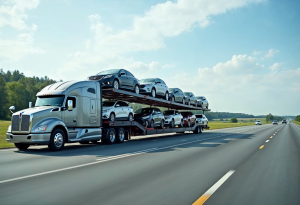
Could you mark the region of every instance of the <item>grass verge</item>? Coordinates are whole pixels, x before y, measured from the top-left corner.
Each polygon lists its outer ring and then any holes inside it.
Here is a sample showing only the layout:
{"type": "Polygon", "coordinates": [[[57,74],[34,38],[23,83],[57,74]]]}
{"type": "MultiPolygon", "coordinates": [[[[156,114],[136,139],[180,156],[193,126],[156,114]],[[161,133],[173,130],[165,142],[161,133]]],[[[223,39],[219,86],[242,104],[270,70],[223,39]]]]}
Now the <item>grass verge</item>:
{"type": "Polygon", "coordinates": [[[0,148],[5,148],[14,147],[14,144],[10,143],[7,143],[6,138],[6,133],[8,128],[11,123],[11,121],[0,121],[0,148]]]}
{"type": "Polygon", "coordinates": [[[293,123],[300,125],[300,122],[293,120],[293,123]]]}

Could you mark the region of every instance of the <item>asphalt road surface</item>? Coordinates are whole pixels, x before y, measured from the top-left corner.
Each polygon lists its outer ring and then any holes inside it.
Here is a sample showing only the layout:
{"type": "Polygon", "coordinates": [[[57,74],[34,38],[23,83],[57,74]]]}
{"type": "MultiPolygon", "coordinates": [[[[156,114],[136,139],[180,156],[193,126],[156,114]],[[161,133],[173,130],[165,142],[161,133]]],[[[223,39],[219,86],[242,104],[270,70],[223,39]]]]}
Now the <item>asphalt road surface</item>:
{"type": "Polygon", "coordinates": [[[252,204],[265,205],[300,204],[300,126],[290,123],[286,125],[272,125],[252,126],[206,131],[201,134],[170,134],[162,136],[141,137],[121,144],[107,145],[97,144],[83,145],[75,144],[67,145],[62,152],[51,152],[45,147],[33,146],[26,151],[22,152],[15,149],[0,150],[0,205],[35,204],[41,205],[50,204],[71,204],[77,205],[102,204],[106,205],[125,204],[133,205],[138,204],[207,204],[215,205],[219,204],[242,205],[252,204]]]}

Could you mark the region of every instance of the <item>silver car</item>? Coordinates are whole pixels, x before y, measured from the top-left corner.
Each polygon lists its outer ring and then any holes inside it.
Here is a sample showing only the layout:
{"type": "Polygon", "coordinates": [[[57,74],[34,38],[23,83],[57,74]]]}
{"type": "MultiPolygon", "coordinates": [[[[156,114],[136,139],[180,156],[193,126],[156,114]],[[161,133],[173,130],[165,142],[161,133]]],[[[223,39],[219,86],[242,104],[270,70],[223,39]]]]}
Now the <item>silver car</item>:
{"type": "Polygon", "coordinates": [[[176,126],[174,125],[179,125],[179,127],[183,127],[183,116],[178,112],[180,111],[174,110],[168,110],[163,112],[165,120],[165,125],[169,125],[172,128],[176,126]]]}
{"type": "Polygon", "coordinates": [[[197,106],[204,108],[207,108],[207,110],[209,105],[207,99],[203,96],[198,96],[196,97],[197,99],[197,106]]]}
{"type": "Polygon", "coordinates": [[[116,120],[126,120],[133,121],[133,109],[127,102],[121,101],[103,101],[102,104],[102,119],[105,120],[115,121],[116,120]]]}
{"type": "Polygon", "coordinates": [[[207,128],[208,126],[208,120],[204,114],[198,114],[194,115],[196,116],[196,123],[197,123],[207,128]]]}
{"type": "Polygon", "coordinates": [[[140,93],[143,94],[148,94],[153,97],[162,97],[166,100],[170,99],[169,98],[169,94],[168,87],[164,81],[158,78],[146,78],[148,79],[143,79],[139,81],[140,85],[140,93]]]}
{"type": "Polygon", "coordinates": [[[189,105],[193,105],[197,106],[197,99],[193,93],[191,92],[184,92],[185,98],[184,97],[185,101],[185,104],[189,105]]]}

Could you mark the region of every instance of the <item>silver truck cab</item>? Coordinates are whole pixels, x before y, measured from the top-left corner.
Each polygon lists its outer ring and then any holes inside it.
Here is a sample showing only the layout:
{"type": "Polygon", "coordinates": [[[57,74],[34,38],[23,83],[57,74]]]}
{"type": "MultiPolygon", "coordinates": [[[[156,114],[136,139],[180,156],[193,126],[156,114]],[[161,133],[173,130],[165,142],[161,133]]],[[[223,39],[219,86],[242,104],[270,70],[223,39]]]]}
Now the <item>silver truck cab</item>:
{"type": "MultiPolygon", "coordinates": [[[[69,81],[65,82],[60,82],[47,86],[37,93],[37,100],[35,106],[30,108],[13,113],[11,126],[9,126],[6,136],[7,136],[7,142],[16,144],[14,145],[21,150],[27,149],[31,145],[39,144],[40,145],[48,145],[51,150],[57,151],[61,150],[66,142],[77,142],[96,141],[100,140],[102,135],[101,104],[102,97],[100,85],[98,82],[92,81],[69,81]]],[[[10,110],[14,109],[13,105],[10,110]]]]}

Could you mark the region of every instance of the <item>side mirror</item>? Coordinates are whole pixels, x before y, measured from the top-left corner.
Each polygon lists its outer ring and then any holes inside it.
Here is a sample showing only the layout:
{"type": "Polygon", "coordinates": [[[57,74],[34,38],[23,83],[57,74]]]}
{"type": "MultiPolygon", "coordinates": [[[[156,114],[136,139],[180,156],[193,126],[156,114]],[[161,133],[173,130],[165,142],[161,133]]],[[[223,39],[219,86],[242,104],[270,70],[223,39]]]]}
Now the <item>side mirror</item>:
{"type": "Polygon", "coordinates": [[[121,72],[120,75],[120,76],[125,75],[125,72],[121,72]]]}
{"type": "Polygon", "coordinates": [[[32,108],[32,102],[29,102],[29,108],[32,108]]]}
{"type": "Polygon", "coordinates": [[[67,104],[68,102],[68,108],[67,106],[68,111],[72,111],[73,109],[73,101],[72,100],[68,100],[67,104]]]}
{"type": "Polygon", "coordinates": [[[9,107],[10,112],[13,113],[12,110],[15,110],[15,106],[10,106],[12,107],[9,107]]]}

